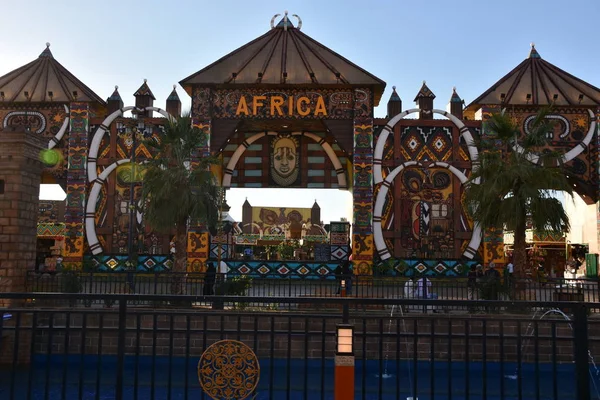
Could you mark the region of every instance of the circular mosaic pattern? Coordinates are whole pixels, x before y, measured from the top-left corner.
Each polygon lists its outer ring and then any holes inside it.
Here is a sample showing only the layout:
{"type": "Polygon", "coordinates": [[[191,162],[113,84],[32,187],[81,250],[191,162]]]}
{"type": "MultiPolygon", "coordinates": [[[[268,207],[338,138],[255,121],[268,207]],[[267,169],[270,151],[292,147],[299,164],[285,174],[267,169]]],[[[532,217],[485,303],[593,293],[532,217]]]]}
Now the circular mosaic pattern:
{"type": "Polygon", "coordinates": [[[258,360],[255,354],[248,346],[241,342],[233,340],[221,340],[208,347],[202,355],[198,365],[198,376],[201,387],[212,399],[219,400],[243,400],[250,396],[258,384],[260,373],[260,368],[258,360]]]}

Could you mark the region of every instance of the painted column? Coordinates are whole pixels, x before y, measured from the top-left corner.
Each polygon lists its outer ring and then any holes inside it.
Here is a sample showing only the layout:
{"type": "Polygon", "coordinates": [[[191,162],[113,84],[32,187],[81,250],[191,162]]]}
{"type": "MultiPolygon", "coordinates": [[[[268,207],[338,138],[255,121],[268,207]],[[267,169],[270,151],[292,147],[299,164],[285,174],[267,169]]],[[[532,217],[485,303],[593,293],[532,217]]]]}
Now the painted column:
{"type": "Polygon", "coordinates": [[[370,89],[354,89],[354,118],[353,122],[354,130],[353,163],[353,230],[352,251],[354,274],[371,274],[373,262],[373,227],[372,223],[373,207],[373,179],[372,175],[373,157],[373,109],[372,94],[370,89]]]}
{"type": "Polygon", "coordinates": [[[87,103],[81,102],[75,102],[70,104],[70,128],[68,140],[67,190],[65,217],[65,247],[63,264],[70,263],[75,263],[78,268],[82,267],[84,247],[84,226],[87,172],[86,170],[88,147],[89,113],[89,107],[87,103]]]}
{"type": "MultiPolygon", "coordinates": [[[[203,139],[197,153],[198,157],[205,157],[210,155],[211,115],[211,97],[212,93],[209,88],[198,87],[194,87],[192,95],[192,124],[203,132],[203,139]]],[[[208,259],[210,247],[209,239],[209,233],[200,225],[196,223],[191,223],[188,229],[188,242],[187,247],[188,271],[193,272],[197,272],[204,271],[205,263],[208,259]]]]}

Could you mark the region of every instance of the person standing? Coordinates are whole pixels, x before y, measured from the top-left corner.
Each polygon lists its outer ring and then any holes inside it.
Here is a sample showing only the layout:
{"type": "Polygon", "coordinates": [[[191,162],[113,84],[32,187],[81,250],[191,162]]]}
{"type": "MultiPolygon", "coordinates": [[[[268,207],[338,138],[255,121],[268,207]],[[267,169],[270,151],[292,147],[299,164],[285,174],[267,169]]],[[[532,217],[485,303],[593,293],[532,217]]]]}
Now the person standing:
{"type": "Polygon", "coordinates": [[[514,283],[514,266],[511,260],[510,262],[506,265],[505,272],[505,284],[509,294],[511,294],[510,295],[512,299],[512,291],[514,283]]]}
{"type": "Polygon", "coordinates": [[[415,293],[417,298],[425,299],[429,299],[438,298],[432,292],[432,282],[424,275],[417,280],[415,293]]]}
{"type": "Polygon", "coordinates": [[[340,294],[341,292],[341,288],[342,284],[341,283],[343,276],[343,268],[342,263],[339,263],[337,267],[335,268],[334,273],[335,276],[337,289],[336,290],[336,294],[340,294]]]}
{"type": "Polygon", "coordinates": [[[482,293],[485,300],[498,300],[498,287],[500,283],[500,276],[499,272],[495,268],[495,262],[490,262],[486,268],[483,279],[483,289],[482,293]]]}
{"type": "Polygon", "coordinates": [[[351,261],[347,260],[343,262],[342,267],[342,277],[345,281],[346,293],[347,295],[351,294],[352,290],[352,278],[351,261]]]}
{"type": "Polygon", "coordinates": [[[212,262],[208,262],[207,267],[204,278],[203,295],[210,296],[214,295],[214,288],[216,276],[216,268],[212,262]]]}
{"type": "Polygon", "coordinates": [[[472,265],[468,273],[467,278],[468,300],[474,300],[475,298],[475,293],[477,289],[478,271],[475,265],[472,265]]]}
{"type": "Polygon", "coordinates": [[[221,259],[219,262],[219,272],[220,278],[222,281],[226,281],[227,279],[227,274],[229,270],[229,268],[224,260],[221,259]]]}

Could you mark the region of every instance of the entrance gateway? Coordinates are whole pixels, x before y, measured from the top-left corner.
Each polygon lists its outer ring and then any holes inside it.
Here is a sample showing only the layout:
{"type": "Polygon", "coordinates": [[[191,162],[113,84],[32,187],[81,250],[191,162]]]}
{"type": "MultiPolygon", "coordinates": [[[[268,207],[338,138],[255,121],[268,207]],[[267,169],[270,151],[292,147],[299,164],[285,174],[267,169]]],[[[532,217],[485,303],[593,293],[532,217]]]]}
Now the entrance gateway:
{"type": "MultiPolygon", "coordinates": [[[[215,235],[196,227],[188,232],[189,270],[203,271],[208,258],[224,257],[232,273],[275,274],[281,276],[326,275],[352,254],[355,273],[372,273],[374,263],[389,262],[397,274],[462,275],[470,265],[493,261],[500,266],[505,262],[502,235],[488,231],[471,220],[462,203],[465,182],[469,179],[478,152],[471,141],[483,133],[482,119],[505,108],[527,133],[532,117],[542,107],[553,104],[551,119],[557,122],[555,132],[548,132],[548,148],[561,151],[571,185],[589,205],[598,201],[598,139],[596,129],[600,90],[578,79],[541,58],[533,45],[527,58],[465,108],[455,89],[450,97],[449,112],[434,108],[435,95],[424,82],[414,100],[418,107],[403,111],[402,102],[394,86],[389,97],[386,118],[374,118],[374,109],[380,102],[387,84],[307,35],[286,15],[266,33],[179,82],[191,99],[193,124],[204,132],[206,140],[198,153],[218,155],[224,162],[217,173],[224,188],[332,188],[351,191],[353,199],[353,219],[350,224],[321,221],[318,203],[299,209],[244,204],[243,221],[236,221],[229,232],[215,235]],[[288,259],[281,259],[267,250],[287,239],[303,240],[288,259]]],[[[165,117],[180,115],[181,104],[175,88],[166,101],[165,110],[154,107],[155,98],[146,81],[135,93],[136,105],[124,105],[117,88],[105,102],[54,59],[48,45],[36,60],[0,78],[0,132],[33,132],[48,142],[41,182],[60,184],[68,194],[64,202],[41,201],[37,228],[39,248],[36,265],[51,268],[59,257],[76,268],[103,271],[123,270],[131,250],[135,249],[139,271],[162,271],[170,269],[170,237],[147,230],[140,205],[141,178],[130,175],[131,161],[139,162],[154,156],[142,140],[160,136],[165,117]]]]}

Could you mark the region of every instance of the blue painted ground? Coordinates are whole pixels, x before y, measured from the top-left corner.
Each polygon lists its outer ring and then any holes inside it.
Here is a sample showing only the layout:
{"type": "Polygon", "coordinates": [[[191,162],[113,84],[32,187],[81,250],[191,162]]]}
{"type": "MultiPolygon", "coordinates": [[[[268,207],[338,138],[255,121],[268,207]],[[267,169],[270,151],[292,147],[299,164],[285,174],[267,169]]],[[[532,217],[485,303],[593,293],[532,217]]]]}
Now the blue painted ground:
{"type": "MultiPolygon", "coordinates": [[[[488,400],[576,399],[574,364],[559,364],[555,376],[550,365],[540,364],[537,374],[534,364],[523,365],[519,375],[521,380],[509,378],[505,375],[515,375],[517,365],[505,363],[503,372],[499,363],[487,363],[485,387],[483,379],[484,369],[482,363],[469,363],[467,372],[465,363],[439,363],[417,362],[416,370],[413,362],[391,360],[387,365],[387,373],[384,378],[379,372],[381,363],[377,360],[369,360],[365,364],[357,360],[356,371],[356,399],[405,399],[412,395],[415,387],[418,400],[483,399],[485,391],[488,400]],[[520,383],[522,397],[518,397],[520,383]]],[[[49,360],[44,356],[35,356],[32,370],[0,371],[0,399],[27,399],[29,393],[32,399],[115,399],[116,357],[105,356],[100,359],[94,356],[85,356],[82,361],[79,355],[67,357],[53,356],[49,360]],[[11,392],[11,383],[14,374],[14,384],[11,392]]],[[[256,399],[264,400],[287,399],[295,400],[308,399],[333,399],[333,360],[320,361],[288,360],[260,360],[261,376],[256,399]]],[[[184,359],[173,359],[170,365],[167,357],[157,357],[154,367],[150,357],[139,357],[137,367],[138,374],[137,395],[134,387],[136,366],[134,357],[128,357],[125,362],[124,381],[124,399],[168,399],[169,371],[171,371],[171,399],[208,399],[199,388],[196,369],[198,360],[190,359],[187,365],[188,384],[186,390],[186,364],[184,359]]],[[[600,399],[592,382],[592,399],[600,399]]],[[[600,382],[600,377],[595,376],[594,382],[600,382]]]]}

